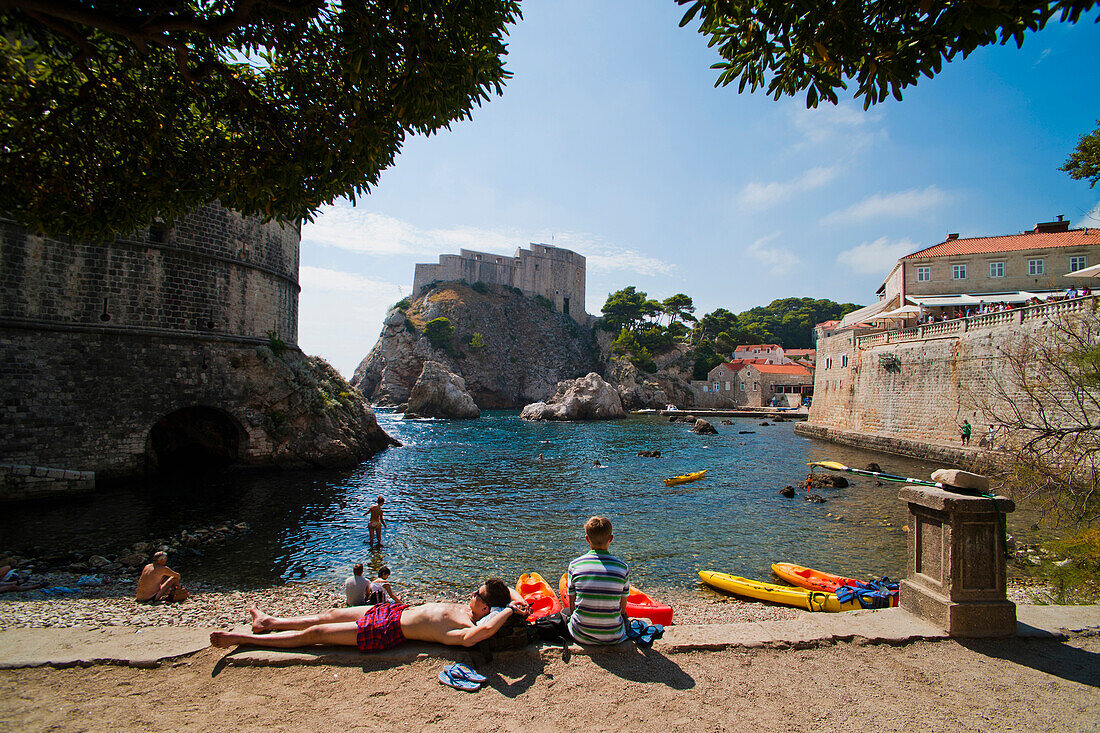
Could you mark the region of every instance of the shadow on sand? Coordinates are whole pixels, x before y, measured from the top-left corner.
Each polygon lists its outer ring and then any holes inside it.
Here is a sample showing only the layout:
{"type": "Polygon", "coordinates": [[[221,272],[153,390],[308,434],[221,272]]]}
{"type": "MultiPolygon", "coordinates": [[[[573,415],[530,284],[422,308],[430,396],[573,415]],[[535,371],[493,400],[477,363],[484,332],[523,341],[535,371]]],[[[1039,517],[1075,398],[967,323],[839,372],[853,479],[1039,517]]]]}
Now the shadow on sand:
{"type": "Polygon", "coordinates": [[[962,646],[977,653],[1015,663],[1069,681],[1100,688],[1100,654],[1077,648],[1061,641],[1052,639],[1015,639],[996,640],[964,639],[955,640],[962,646]]]}
{"type": "Polygon", "coordinates": [[[651,648],[643,650],[631,644],[628,648],[621,648],[590,654],[593,663],[617,676],[627,680],[646,683],[660,683],[677,690],[687,690],[695,687],[695,680],[669,658],[651,648]]]}

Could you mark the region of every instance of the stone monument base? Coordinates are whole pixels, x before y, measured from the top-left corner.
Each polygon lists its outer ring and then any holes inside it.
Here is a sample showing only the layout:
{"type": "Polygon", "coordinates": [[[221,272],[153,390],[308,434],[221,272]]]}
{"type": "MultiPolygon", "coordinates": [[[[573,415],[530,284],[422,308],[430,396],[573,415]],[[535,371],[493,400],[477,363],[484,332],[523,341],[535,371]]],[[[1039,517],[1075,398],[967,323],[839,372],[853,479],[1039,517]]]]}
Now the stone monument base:
{"type": "Polygon", "coordinates": [[[901,580],[899,595],[901,608],[943,629],[953,637],[998,637],[1015,635],[1017,630],[1016,607],[1013,602],[1006,600],[957,602],[906,580],[901,580]]]}

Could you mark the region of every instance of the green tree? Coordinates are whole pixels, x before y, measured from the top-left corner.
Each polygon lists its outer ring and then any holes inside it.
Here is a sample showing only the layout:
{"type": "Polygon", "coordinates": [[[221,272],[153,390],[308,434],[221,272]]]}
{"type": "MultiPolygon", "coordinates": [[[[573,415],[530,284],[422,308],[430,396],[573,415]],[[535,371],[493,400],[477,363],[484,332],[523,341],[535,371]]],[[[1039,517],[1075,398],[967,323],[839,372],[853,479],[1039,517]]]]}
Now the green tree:
{"type": "Polygon", "coordinates": [[[985,45],[1012,41],[1021,46],[1027,33],[1042,29],[1055,15],[1060,21],[1076,23],[1082,14],[1096,6],[1098,0],[984,0],[975,3],[956,0],[837,0],[828,3],[815,0],[676,0],[681,5],[689,6],[680,23],[681,28],[699,18],[699,29],[723,59],[711,67],[721,71],[714,86],[724,86],[737,82],[739,91],[762,89],[775,99],[806,91],[806,107],[815,107],[821,101],[838,102],[837,90],[847,90],[849,81],[855,81],[855,99],[862,97],[865,109],[891,95],[900,100],[903,89],[916,83],[922,75],[930,78],[941,71],[943,64],[985,45]]]}
{"type": "Polygon", "coordinates": [[[1060,169],[1068,173],[1073,178],[1079,180],[1086,179],[1090,180],[1090,188],[1095,186],[1100,180],[1100,120],[1097,121],[1097,129],[1090,133],[1081,137],[1076,148],[1070,155],[1066,162],[1060,169]]]}
{"type": "Polygon", "coordinates": [[[430,321],[425,325],[424,334],[434,348],[441,349],[448,351],[451,349],[454,329],[450,321],[445,317],[439,317],[430,321]]]}
{"type": "Polygon", "coordinates": [[[623,329],[612,343],[610,352],[615,355],[626,355],[634,365],[643,371],[653,373],[656,369],[656,365],[649,350],[640,342],[636,334],[631,330],[623,329]]]}
{"type": "Polygon", "coordinates": [[[647,293],[637,291],[634,286],[629,286],[609,295],[602,309],[604,329],[617,333],[625,328],[632,328],[644,319],[647,306],[647,293]]]}
{"type": "Polygon", "coordinates": [[[679,293],[665,299],[662,303],[662,312],[669,317],[669,324],[684,320],[686,316],[692,318],[695,310],[692,299],[685,294],[679,293]]]}
{"type": "Polygon", "coordinates": [[[143,0],[67,0],[63,2],[8,0],[0,8],[0,214],[39,230],[94,238],[128,232],[159,217],[167,219],[214,200],[245,214],[287,221],[309,220],[322,205],[368,192],[411,134],[428,135],[468,116],[511,76],[503,66],[505,28],[521,16],[516,0],[440,0],[433,2],[286,0],[143,0]]]}

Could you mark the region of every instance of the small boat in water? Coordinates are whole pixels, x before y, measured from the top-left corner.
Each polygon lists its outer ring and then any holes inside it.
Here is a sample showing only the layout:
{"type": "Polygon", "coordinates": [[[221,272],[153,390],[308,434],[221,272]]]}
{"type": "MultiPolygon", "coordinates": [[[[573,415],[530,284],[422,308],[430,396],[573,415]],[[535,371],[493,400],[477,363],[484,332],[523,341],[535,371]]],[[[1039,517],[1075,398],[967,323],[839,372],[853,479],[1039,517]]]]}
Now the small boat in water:
{"type": "Polygon", "coordinates": [[[666,479],[664,479],[665,486],[671,486],[695,481],[703,478],[707,472],[707,469],[666,479]]]}

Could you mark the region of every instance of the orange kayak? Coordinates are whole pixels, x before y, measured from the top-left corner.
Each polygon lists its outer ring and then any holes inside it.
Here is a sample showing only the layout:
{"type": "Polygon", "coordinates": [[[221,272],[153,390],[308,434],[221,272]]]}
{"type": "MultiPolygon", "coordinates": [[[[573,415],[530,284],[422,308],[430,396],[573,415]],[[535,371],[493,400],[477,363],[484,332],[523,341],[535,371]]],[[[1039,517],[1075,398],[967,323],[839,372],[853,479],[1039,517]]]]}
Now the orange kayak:
{"type": "MultiPolygon", "coordinates": [[[[866,585],[863,581],[833,574],[789,563],[774,563],[771,568],[776,576],[792,585],[810,590],[834,593],[841,586],[860,587],[866,585]]],[[[898,602],[898,595],[895,591],[891,599],[891,605],[896,606],[898,602]]]]}
{"type": "Polygon", "coordinates": [[[528,619],[531,621],[551,614],[558,613],[562,610],[562,605],[557,596],[547,582],[537,573],[524,574],[519,577],[516,587],[517,592],[525,599],[532,611],[528,619]]]}
{"type": "MultiPolygon", "coordinates": [[[[651,623],[667,626],[672,624],[673,612],[672,607],[658,602],[631,584],[628,598],[626,614],[628,618],[640,618],[649,619],[651,623]]],[[[559,582],[559,590],[562,604],[568,609],[569,601],[567,590],[568,582],[568,574],[563,574],[559,582]]]]}

